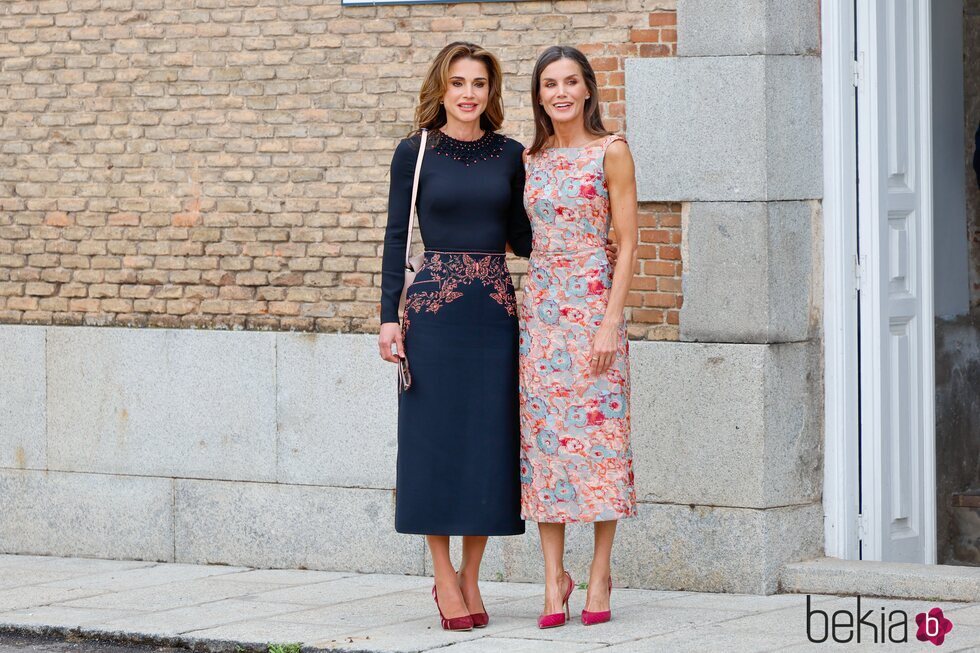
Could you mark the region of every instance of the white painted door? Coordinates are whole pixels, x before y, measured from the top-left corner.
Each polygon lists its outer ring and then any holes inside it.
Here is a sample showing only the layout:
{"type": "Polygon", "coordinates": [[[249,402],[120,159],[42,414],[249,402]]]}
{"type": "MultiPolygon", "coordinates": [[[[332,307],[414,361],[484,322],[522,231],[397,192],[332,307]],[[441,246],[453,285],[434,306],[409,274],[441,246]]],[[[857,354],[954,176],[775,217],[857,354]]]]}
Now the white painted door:
{"type": "Polygon", "coordinates": [[[936,563],[932,269],[930,15],[929,0],[857,0],[858,81],[858,244],[860,267],[860,518],[861,559],[936,563]]]}

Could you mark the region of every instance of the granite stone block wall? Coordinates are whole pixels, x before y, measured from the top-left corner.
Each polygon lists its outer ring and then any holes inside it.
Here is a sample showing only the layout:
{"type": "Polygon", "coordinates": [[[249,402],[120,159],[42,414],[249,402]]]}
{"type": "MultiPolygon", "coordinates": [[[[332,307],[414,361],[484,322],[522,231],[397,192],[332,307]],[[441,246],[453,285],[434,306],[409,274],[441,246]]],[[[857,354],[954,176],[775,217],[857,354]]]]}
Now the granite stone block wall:
{"type": "MultiPolygon", "coordinates": [[[[423,537],[394,532],[396,441],[395,367],[380,360],[372,335],[17,325],[0,325],[0,368],[15,372],[0,378],[0,552],[411,574],[431,573],[423,537]]],[[[811,436],[819,421],[817,404],[806,398],[807,345],[633,342],[630,360],[637,383],[631,400],[638,517],[621,523],[614,561],[617,583],[635,587],[772,594],[782,563],[819,555],[822,539],[819,497],[820,453],[811,436]]],[[[536,527],[529,522],[524,536],[492,538],[482,573],[489,579],[541,581],[542,568],[536,527]]],[[[590,525],[570,526],[567,559],[576,576],[584,576],[593,546],[590,525]]]]}

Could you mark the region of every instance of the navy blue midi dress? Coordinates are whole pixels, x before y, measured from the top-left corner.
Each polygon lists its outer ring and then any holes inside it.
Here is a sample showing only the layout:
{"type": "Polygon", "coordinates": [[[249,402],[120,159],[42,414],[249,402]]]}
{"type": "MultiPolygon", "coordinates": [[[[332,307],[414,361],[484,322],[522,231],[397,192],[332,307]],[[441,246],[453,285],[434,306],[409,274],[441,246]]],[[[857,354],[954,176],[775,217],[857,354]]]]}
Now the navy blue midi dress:
{"type": "Polygon", "coordinates": [[[408,291],[404,315],[397,314],[404,277],[404,258],[413,178],[420,140],[418,134],[399,143],[392,159],[388,214],[382,265],[381,322],[400,322],[412,385],[399,394],[395,527],[401,533],[444,535],[513,535],[525,532],[520,513],[520,435],[518,383],[518,319],[514,290],[504,254],[507,243],[519,257],[531,255],[531,229],[523,204],[524,171],[521,144],[488,129],[478,141],[458,141],[436,130],[430,130],[418,188],[417,215],[425,250],[424,263],[408,291]]]}

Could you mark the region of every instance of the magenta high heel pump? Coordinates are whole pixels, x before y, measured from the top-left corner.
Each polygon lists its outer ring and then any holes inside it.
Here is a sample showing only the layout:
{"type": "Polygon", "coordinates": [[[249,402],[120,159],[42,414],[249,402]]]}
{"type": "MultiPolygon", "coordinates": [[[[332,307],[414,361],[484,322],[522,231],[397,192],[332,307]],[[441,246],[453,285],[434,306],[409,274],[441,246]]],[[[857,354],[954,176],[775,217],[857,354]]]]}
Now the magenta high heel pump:
{"type": "MultiPolygon", "coordinates": [[[[611,620],[611,610],[599,611],[594,612],[583,609],[581,615],[582,623],[587,626],[607,622],[611,620]]],[[[612,582],[610,575],[608,586],[611,601],[612,582]]]]}
{"type": "Polygon", "coordinates": [[[569,598],[575,586],[572,578],[566,570],[564,574],[568,581],[568,588],[564,595],[562,604],[563,612],[554,613],[540,616],[538,619],[538,627],[541,629],[557,627],[565,624],[570,617],[568,604],[569,598]]]}

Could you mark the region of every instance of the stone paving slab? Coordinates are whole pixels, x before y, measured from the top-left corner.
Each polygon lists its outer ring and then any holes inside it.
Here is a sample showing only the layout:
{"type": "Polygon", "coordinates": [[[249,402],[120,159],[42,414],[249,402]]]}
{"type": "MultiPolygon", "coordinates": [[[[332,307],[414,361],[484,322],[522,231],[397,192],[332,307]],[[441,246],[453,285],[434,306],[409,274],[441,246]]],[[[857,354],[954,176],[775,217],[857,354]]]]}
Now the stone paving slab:
{"type": "Polygon", "coordinates": [[[138,633],[154,636],[173,637],[189,631],[212,627],[216,625],[237,624],[257,618],[265,618],[292,612],[294,607],[286,604],[235,599],[227,599],[196,605],[188,606],[167,610],[133,614],[118,618],[100,621],[98,625],[105,630],[138,633]]]}
{"type": "Polygon", "coordinates": [[[119,560],[79,557],[63,557],[39,555],[0,554],[0,567],[13,567],[37,570],[58,570],[86,575],[109,571],[119,571],[131,569],[151,567],[159,563],[145,561],[119,560]]]}
{"type": "Polygon", "coordinates": [[[268,583],[286,586],[305,585],[334,580],[352,575],[352,572],[335,572],[293,569],[252,569],[245,571],[241,571],[223,576],[221,580],[249,583],[268,583]]]}
{"type": "Polygon", "coordinates": [[[103,593],[96,590],[73,589],[67,588],[37,586],[21,586],[0,591],[0,615],[7,611],[75,600],[84,597],[94,597],[103,593]]]}
{"type": "Polygon", "coordinates": [[[11,566],[0,568],[0,589],[8,589],[28,585],[35,585],[41,583],[53,583],[67,579],[73,579],[85,574],[85,572],[45,569],[34,569],[11,566]]]}
{"type": "Polygon", "coordinates": [[[248,568],[218,566],[210,567],[199,565],[169,563],[152,566],[102,572],[78,577],[83,572],[73,572],[73,575],[66,579],[45,583],[45,587],[67,587],[81,589],[94,589],[108,591],[120,591],[164,585],[181,581],[220,576],[233,575],[237,572],[248,572],[248,568]]]}
{"type": "Polygon", "coordinates": [[[58,628],[70,628],[102,623],[114,619],[135,614],[133,610],[86,608],[71,607],[60,605],[46,605],[25,608],[2,613],[0,623],[18,626],[48,626],[58,628]]]}
{"type": "MultiPolygon", "coordinates": [[[[424,577],[290,569],[272,570],[238,567],[0,555],[0,591],[0,631],[108,639],[112,641],[188,647],[198,651],[265,651],[270,643],[302,642],[304,652],[329,651],[386,653],[424,651],[467,653],[581,652],[630,653],[651,652],[861,650],[869,644],[810,643],[807,638],[805,594],[770,595],[720,594],[616,588],[613,593],[613,622],[586,628],[578,620],[586,592],[576,588],[571,601],[572,623],[558,629],[538,630],[535,619],[542,606],[540,584],[485,582],[481,585],[491,621],[489,627],[464,633],[442,631],[430,593],[432,579],[424,577]]],[[[939,606],[955,625],[942,651],[980,651],[980,604],[862,597],[861,612],[902,609],[910,616],[909,643],[873,645],[876,651],[911,651],[933,646],[914,641],[914,614],[939,606]]],[[[856,597],[811,594],[812,609],[856,612],[856,597]]]]}
{"type": "Polygon", "coordinates": [[[236,597],[257,596],[264,591],[275,591],[282,586],[275,584],[248,584],[224,581],[219,578],[201,578],[121,591],[105,591],[82,598],[59,602],[69,606],[117,609],[135,609],[141,611],[158,611],[190,606],[236,597]]]}

